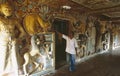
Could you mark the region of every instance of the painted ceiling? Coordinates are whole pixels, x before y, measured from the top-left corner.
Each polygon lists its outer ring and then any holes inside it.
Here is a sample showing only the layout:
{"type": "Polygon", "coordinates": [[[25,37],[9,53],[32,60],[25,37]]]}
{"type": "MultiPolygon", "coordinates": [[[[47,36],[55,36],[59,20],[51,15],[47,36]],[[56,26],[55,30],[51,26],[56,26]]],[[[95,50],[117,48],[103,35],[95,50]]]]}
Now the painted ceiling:
{"type": "Polygon", "coordinates": [[[120,0],[72,0],[72,1],[77,3],[83,6],[92,10],[90,13],[92,14],[93,13],[94,14],[103,15],[109,18],[110,21],[110,18],[112,22],[113,21],[114,23],[114,21],[120,24],[120,0]]]}
{"type": "Polygon", "coordinates": [[[100,9],[112,7],[119,6],[120,4],[120,0],[71,0],[78,3],[88,8],[96,10],[94,9],[100,9]]]}

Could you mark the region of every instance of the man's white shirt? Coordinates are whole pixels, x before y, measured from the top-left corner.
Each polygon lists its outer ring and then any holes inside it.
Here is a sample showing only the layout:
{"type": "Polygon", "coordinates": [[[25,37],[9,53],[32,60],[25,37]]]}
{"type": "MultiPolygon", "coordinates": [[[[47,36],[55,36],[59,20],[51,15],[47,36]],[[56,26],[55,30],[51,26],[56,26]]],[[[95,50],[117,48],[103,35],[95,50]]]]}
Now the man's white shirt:
{"type": "Polygon", "coordinates": [[[66,50],[65,51],[70,54],[76,54],[76,52],[75,48],[77,48],[78,47],[77,40],[74,38],[71,39],[67,36],[63,34],[62,35],[62,39],[63,37],[66,41],[66,50]]]}

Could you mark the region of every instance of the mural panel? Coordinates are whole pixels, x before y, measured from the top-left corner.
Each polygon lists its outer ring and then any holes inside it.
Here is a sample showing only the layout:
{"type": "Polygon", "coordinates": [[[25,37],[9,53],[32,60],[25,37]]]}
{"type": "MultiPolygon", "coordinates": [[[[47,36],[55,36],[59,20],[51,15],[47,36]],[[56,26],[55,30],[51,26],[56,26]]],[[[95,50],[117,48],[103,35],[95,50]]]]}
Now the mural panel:
{"type": "Polygon", "coordinates": [[[42,74],[44,74],[48,72],[49,71],[54,70],[55,66],[55,58],[54,54],[55,50],[55,46],[54,33],[50,32],[46,32],[48,33],[39,33],[35,35],[34,34],[31,38],[31,48],[29,52],[24,53],[24,57],[23,55],[25,61],[23,65],[23,71],[24,75],[30,75],[34,76],[34,75],[36,76],[37,73],[39,73],[39,75],[42,74]]]}

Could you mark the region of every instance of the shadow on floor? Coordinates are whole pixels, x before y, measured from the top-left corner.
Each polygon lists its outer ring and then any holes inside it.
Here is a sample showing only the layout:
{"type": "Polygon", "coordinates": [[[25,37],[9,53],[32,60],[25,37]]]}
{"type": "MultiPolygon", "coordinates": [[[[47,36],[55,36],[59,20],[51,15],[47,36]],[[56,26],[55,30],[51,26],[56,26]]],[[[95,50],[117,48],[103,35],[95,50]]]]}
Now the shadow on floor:
{"type": "Polygon", "coordinates": [[[74,72],[69,72],[68,69],[68,65],[66,65],[57,70],[55,73],[47,75],[45,76],[120,76],[120,48],[119,48],[115,50],[110,52],[106,52],[101,54],[95,55],[94,57],[90,57],[90,58],[84,61],[80,62],[76,64],[76,71],[74,72]]]}

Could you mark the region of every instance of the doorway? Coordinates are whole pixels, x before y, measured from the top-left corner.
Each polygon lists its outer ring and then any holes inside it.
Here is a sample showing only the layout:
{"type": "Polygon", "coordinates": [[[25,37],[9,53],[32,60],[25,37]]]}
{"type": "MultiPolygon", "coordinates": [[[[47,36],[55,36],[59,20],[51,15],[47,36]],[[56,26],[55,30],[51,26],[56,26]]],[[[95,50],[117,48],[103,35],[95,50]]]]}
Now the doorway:
{"type": "MultiPolygon", "coordinates": [[[[56,69],[60,68],[60,67],[65,65],[67,63],[66,58],[66,54],[65,50],[66,46],[66,41],[62,38],[58,37],[57,33],[56,35],[55,33],[55,43],[56,41],[55,46],[55,67],[56,69]]],[[[69,25],[69,21],[68,20],[56,19],[55,19],[52,25],[52,28],[59,32],[64,34],[67,35],[68,35],[69,25]]]]}

